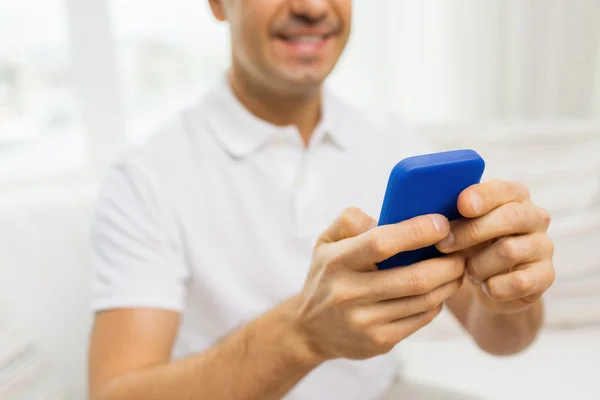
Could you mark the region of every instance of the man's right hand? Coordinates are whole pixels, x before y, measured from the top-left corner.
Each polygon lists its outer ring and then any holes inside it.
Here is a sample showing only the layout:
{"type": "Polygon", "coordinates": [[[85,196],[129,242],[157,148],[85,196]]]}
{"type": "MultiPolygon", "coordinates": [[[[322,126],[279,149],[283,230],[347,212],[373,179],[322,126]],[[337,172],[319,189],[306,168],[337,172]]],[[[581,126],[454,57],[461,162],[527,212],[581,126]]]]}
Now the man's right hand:
{"type": "Polygon", "coordinates": [[[315,249],[312,267],[303,290],[297,295],[234,331],[210,348],[181,360],[170,360],[170,354],[179,324],[179,316],[176,312],[157,309],[116,309],[100,313],[96,317],[91,344],[90,398],[110,400],[216,398],[279,399],[322,362],[335,358],[366,359],[388,352],[397,343],[430,322],[439,313],[441,304],[458,290],[465,267],[463,260],[455,256],[436,259],[405,267],[389,270],[378,270],[375,264],[397,253],[433,244],[445,238],[449,231],[449,222],[441,216],[424,216],[395,225],[375,227],[375,221],[356,208],[343,213],[319,239],[315,249]]]}
{"type": "Polygon", "coordinates": [[[387,353],[398,343],[432,321],[441,311],[443,303],[460,289],[465,268],[465,260],[458,256],[449,256],[425,261],[406,267],[378,271],[376,264],[398,253],[432,245],[445,238],[451,229],[448,220],[440,215],[421,216],[398,224],[376,227],[376,222],[359,209],[352,208],[344,211],[321,236],[316,245],[313,257],[313,263],[303,290],[297,298],[298,310],[296,314],[303,338],[321,361],[339,358],[364,359],[387,353]]]}

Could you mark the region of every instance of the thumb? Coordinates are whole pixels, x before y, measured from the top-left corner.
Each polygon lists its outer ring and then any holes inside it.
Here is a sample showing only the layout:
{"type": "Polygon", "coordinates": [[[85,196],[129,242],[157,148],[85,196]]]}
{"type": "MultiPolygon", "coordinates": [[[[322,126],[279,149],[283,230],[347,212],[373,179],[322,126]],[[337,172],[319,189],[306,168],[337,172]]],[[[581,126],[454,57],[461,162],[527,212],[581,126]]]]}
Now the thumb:
{"type": "Polygon", "coordinates": [[[358,236],[377,226],[377,221],[365,213],[360,209],[355,207],[351,207],[344,210],[326,230],[321,235],[317,243],[317,246],[327,243],[331,243],[358,236]]]}

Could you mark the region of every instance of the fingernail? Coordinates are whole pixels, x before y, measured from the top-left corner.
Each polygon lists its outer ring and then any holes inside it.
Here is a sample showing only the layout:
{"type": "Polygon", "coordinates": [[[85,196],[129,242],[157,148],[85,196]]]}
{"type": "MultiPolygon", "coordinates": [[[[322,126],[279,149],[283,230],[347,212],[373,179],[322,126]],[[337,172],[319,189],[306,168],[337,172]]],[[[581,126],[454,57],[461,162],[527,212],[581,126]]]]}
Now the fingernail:
{"type": "Polygon", "coordinates": [[[480,285],[482,282],[477,279],[471,274],[467,272],[467,276],[470,281],[474,284],[476,285],[480,285]]]}
{"type": "Polygon", "coordinates": [[[489,297],[491,298],[492,296],[490,294],[487,282],[486,282],[481,285],[481,287],[482,291],[489,297]]]}
{"type": "Polygon", "coordinates": [[[453,233],[451,232],[449,232],[448,236],[438,243],[438,248],[443,249],[447,249],[451,247],[454,243],[455,241],[455,237],[453,233]]]}
{"type": "Polygon", "coordinates": [[[474,191],[470,191],[469,197],[472,209],[475,214],[478,214],[482,208],[482,200],[481,196],[474,191]]]}
{"type": "Polygon", "coordinates": [[[442,233],[448,230],[447,229],[448,222],[446,218],[440,215],[432,215],[432,220],[434,227],[436,231],[442,233]]]}

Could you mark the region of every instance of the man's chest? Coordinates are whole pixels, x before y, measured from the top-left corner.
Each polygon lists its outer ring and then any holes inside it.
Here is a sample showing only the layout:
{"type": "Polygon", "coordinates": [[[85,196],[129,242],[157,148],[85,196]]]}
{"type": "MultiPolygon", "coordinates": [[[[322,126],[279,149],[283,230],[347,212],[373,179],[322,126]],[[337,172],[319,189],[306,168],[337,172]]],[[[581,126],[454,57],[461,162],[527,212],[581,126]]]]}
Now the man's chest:
{"type": "Polygon", "coordinates": [[[186,188],[184,213],[181,217],[181,229],[186,258],[191,274],[189,292],[201,293],[226,315],[252,316],[297,293],[302,287],[311,262],[313,247],[320,233],[347,207],[356,206],[377,219],[385,188],[389,166],[345,153],[326,150],[313,154],[279,151],[233,165],[219,166],[203,165],[195,183],[186,188]]]}

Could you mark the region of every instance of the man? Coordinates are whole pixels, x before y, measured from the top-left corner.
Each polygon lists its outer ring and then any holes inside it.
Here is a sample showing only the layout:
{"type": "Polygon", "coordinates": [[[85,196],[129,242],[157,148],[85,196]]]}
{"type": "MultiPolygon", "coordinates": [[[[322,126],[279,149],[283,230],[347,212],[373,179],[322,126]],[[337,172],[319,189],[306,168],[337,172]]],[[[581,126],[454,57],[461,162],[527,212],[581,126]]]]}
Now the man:
{"type": "Polygon", "coordinates": [[[541,296],[554,280],[551,243],[546,234],[550,216],[531,202],[526,188],[517,183],[491,182],[473,186],[460,195],[458,206],[465,219],[451,224],[440,215],[423,216],[395,225],[376,227],[374,216],[379,212],[389,171],[401,158],[429,151],[411,132],[392,117],[356,111],[321,88],[347,43],[351,22],[351,0],[209,0],[215,18],[230,23],[233,61],[228,75],[206,98],[173,118],[145,145],[130,150],[111,172],[100,195],[94,231],[96,312],[90,355],[90,392],[93,399],[278,399],[372,399],[399,394],[392,348],[435,318],[444,303],[479,346],[490,354],[505,355],[521,352],[535,339],[543,320],[541,296]],[[399,252],[435,244],[448,256],[402,268],[378,271],[374,264],[399,252]]]}

